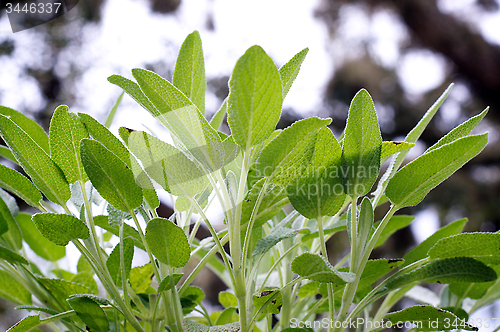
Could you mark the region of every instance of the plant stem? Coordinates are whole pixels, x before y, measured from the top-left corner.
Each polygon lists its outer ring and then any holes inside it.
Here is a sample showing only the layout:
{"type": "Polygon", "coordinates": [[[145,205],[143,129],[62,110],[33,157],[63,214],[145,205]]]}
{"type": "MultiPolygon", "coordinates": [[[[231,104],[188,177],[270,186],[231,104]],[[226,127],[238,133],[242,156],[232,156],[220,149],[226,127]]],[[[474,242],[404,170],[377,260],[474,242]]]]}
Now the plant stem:
{"type": "MultiPolygon", "coordinates": [[[[318,229],[320,241],[321,251],[323,256],[329,261],[325,238],[324,234],[323,223],[323,216],[319,215],[317,218],[318,229]]],[[[334,309],[335,311],[334,302],[334,298],[333,289],[331,283],[327,283],[328,298],[329,308],[329,316],[330,322],[328,325],[328,332],[330,332],[332,327],[331,323],[334,318],[334,309]]],[[[352,201],[355,202],[355,200],[352,201]]]]}

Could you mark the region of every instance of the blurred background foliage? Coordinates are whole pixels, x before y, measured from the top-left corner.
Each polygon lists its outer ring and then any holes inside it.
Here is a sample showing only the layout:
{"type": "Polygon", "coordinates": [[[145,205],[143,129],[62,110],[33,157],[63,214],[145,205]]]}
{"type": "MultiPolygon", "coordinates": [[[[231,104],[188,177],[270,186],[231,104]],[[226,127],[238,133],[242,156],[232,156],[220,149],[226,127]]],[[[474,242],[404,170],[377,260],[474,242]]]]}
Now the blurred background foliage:
{"type": "MultiPolygon", "coordinates": [[[[417,207],[409,208],[404,213],[421,215],[420,228],[429,232],[440,226],[425,218],[436,220],[442,225],[462,217],[470,218],[465,231],[497,231],[500,227],[500,147],[499,132],[500,110],[500,53],[499,40],[485,34],[480,24],[483,18],[498,17],[500,3],[495,0],[441,1],[433,0],[317,0],[312,16],[325,27],[324,44],[332,69],[320,96],[321,105],[307,110],[306,114],[333,117],[332,129],[338,135],[344,126],[350,100],[360,88],[366,88],[375,100],[384,140],[402,140],[427,109],[451,82],[455,83],[454,91],[415,149],[421,152],[458,124],[490,105],[490,112],[478,131],[490,130],[490,142],[485,151],[435,190],[417,207]],[[428,65],[436,68],[437,76],[431,85],[421,86],[411,83],[419,78],[413,76],[428,65]]],[[[92,60],[102,55],[83,31],[94,30],[95,37],[107,23],[104,9],[110,0],[80,0],[78,6],[66,15],[29,31],[29,43],[18,41],[18,34],[0,33],[0,104],[12,107],[33,117],[47,129],[53,111],[58,104],[80,105],[78,110],[101,116],[110,109],[117,95],[113,93],[100,97],[82,92],[82,83],[93,79],[92,72],[103,68],[94,68],[93,61],[81,57],[87,53],[92,60]],[[99,110],[85,108],[85,99],[104,101],[99,110]],[[17,72],[15,81],[7,72],[17,72]]],[[[143,60],[143,67],[154,70],[164,77],[171,78],[176,54],[184,34],[169,42],[175,31],[151,31],[163,36],[167,50],[162,60],[143,60]]],[[[411,231],[416,228],[408,228],[400,231],[375,252],[375,256],[400,257],[420,239],[411,231]]],[[[181,8],[194,0],[135,0],[149,7],[149,15],[156,20],[178,16],[181,8]]],[[[212,105],[220,104],[228,92],[227,83],[230,72],[216,73],[207,73],[212,105]]],[[[195,29],[214,34],[223,33],[214,21],[213,0],[207,0],[195,29]]],[[[330,257],[337,260],[345,253],[347,237],[339,234],[329,242],[330,257]]],[[[305,115],[303,111],[287,105],[278,127],[284,128],[305,115]]],[[[204,287],[211,299],[217,295],[217,286],[204,287]]],[[[120,67],[119,62],[110,69],[110,73],[131,70],[120,67]]],[[[0,9],[0,21],[6,22],[4,0],[0,9]]],[[[168,216],[172,210],[166,205],[162,205],[161,215],[168,216]]],[[[117,31],[115,38],[127,43],[127,36],[117,31]]],[[[142,24],[131,16],[129,20],[132,26],[142,24]]],[[[287,15],[287,8],[281,12],[274,15],[287,15]]],[[[301,91],[291,91],[300,96],[301,91]]],[[[273,26],[269,23],[270,35],[273,26]]]]}

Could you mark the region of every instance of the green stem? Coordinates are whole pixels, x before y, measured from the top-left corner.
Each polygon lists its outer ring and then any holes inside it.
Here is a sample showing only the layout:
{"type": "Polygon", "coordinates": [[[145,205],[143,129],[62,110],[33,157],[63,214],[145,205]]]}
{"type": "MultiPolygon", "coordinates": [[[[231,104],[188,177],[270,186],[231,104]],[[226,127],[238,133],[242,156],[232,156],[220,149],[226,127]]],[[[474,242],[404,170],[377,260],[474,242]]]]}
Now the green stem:
{"type": "Polygon", "coordinates": [[[95,254],[99,260],[102,266],[105,266],[105,260],[102,253],[97,236],[90,204],[86,193],[85,184],[81,178],[79,181],[80,185],[86,213],[88,225],[90,229],[92,249],[93,249],[95,254]]]}
{"type": "MultiPolygon", "coordinates": [[[[346,320],[350,305],[353,301],[361,275],[361,274],[378,239],[383,230],[394,213],[398,210],[397,206],[393,205],[383,218],[369,242],[361,260],[359,263],[353,262],[355,253],[351,251],[351,272],[355,273],[356,276],[354,282],[346,284],[344,291],[341,308],[337,320],[342,323],[346,320]],[[353,265],[356,265],[356,269],[353,269],[353,265]]],[[[352,210],[351,229],[354,229],[356,210],[355,201],[353,198],[352,210]]],[[[343,327],[340,323],[338,328],[337,326],[334,331],[337,332],[343,327]]]]}
{"type": "MultiPolygon", "coordinates": [[[[323,256],[329,261],[325,238],[324,234],[323,223],[323,216],[319,215],[317,218],[318,229],[320,241],[321,251],[323,256]]],[[[328,298],[329,308],[329,318],[331,323],[334,318],[334,309],[335,311],[334,302],[334,298],[333,289],[331,283],[327,283],[328,298]]],[[[330,332],[332,328],[332,324],[328,324],[328,332],[330,332]]],[[[355,200],[352,201],[355,202],[355,200]]]]}
{"type": "Polygon", "coordinates": [[[126,274],[125,264],[124,251],[125,251],[124,244],[124,223],[122,220],[122,222],[119,229],[120,247],[120,261],[121,277],[123,293],[124,302],[127,304],[129,303],[128,294],[127,283],[128,285],[126,274]]]}

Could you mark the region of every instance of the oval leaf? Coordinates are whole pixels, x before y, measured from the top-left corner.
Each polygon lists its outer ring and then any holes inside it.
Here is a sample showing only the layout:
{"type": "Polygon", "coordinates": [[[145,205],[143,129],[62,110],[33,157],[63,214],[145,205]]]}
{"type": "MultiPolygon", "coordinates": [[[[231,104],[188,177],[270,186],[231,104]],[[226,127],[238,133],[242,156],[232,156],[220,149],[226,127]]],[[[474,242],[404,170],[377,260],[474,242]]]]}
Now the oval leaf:
{"type": "Polygon", "coordinates": [[[150,250],[160,262],[167,264],[173,267],[183,267],[189,261],[190,255],[190,250],[187,238],[183,230],[168,219],[158,218],[154,218],[147,224],[145,237],[150,250]]]}
{"type": "Polygon", "coordinates": [[[0,114],[10,118],[13,121],[21,128],[48,154],[50,150],[49,147],[49,138],[47,134],[39,124],[33,120],[27,117],[23,114],[8,107],[0,106],[0,114]]]}
{"type": "Polygon", "coordinates": [[[272,60],[260,46],[251,46],[237,62],[229,82],[230,93],[228,99],[228,123],[235,141],[244,151],[262,142],[270,136],[279,120],[282,104],[282,84],[278,70],[272,60]]]}
{"type": "Polygon", "coordinates": [[[15,170],[0,164],[0,187],[5,189],[16,195],[22,199],[28,204],[34,207],[39,207],[39,202],[42,198],[40,191],[24,176],[15,170]]]}
{"type": "Polygon", "coordinates": [[[87,226],[79,219],[70,215],[50,213],[40,213],[32,216],[32,219],[37,228],[43,236],[57,245],[62,246],[66,246],[69,241],[79,239],[87,239],[90,235],[87,226]]]}
{"type": "Polygon", "coordinates": [[[341,272],[335,270],[331,264],[322,256],[309,253],[304,253],[293,260],[291,267],[292,271],[298,274],[302,277],[315,281],[318,281],[324,283],[331,283],[335,285],[344,285],[348,282],[354,281],[355,276],[353,273],[341,272]]]}
{"type": "Polygon", "coordinates": [[[123,161],[97,141],[88,139],[83,139],[80,145],[82,161],[86,172],[94,186],[101,196],[118,209],[125,212],[130,212],[141,204],[143,196],[142,190],[135,182],[134,176],[131,170],[123,161]]]}
{"type": "Polygon", "coordinates": [[[72,297],[66,300],[71,307],[75,311],[77,315],[85,324],[90,331],[103,332],[109,332],[109,322],[106,315],[103,310],[98,303],[87,297],[72,297]]]}

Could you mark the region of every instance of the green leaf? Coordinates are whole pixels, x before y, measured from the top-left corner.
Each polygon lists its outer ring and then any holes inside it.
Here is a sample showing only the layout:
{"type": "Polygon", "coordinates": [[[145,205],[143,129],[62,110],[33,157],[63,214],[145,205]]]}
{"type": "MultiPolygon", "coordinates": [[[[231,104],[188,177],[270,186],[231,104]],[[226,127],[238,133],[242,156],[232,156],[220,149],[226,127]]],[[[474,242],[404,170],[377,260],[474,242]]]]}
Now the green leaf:
{"type": "Polygon", "coordinates": [[[142,266],[131,268],[129,280],[132,288],[136,293],[145,293],[150,286],[153,275],[153,270],[150,262],[142,266]]]}
{"type": "Polygon", "coordinates": [[[426,257],[429,250],[434,246],[436,242],[443,238],[454,235],[460,233],[463,229],[468,220],[467,218],[463,218],[455,221],[441,228],[428,238],[415,247],[411,250],[404,256],[405,262],[404,267],[410,264],[426,257]]]}
{"type": "Polygon", "coordinates": [[[106,148],[100,143],[96,141],[88,139],[83,139],[80,144],[81,156],[85,170],[93,185],[101,195],[105,199],[116,208],[125,212],[130,212],[142,203],[142,190],[135,182],[133,173],[128,166],[113,153],[106,148]]]}
{"type": "Polygon", "coordinates": [[[43,307],[32,305],[20,305],[13,308],[16,310],[22,310],[35,311],[47,313],[51,315],[55,315],[59,313],[58,311],[51,309],[43,307]]]}
{"type": "Polygon", "coordinates": [[[0,134],[9,147],[19,163],[30,177],[34,183],[45,195],[50,200],[60,205],[64,206],[71,195],[68,183],[62,171],[57,165],[39,145],[28,136],[28,134],[7,117],[0,115],[0,134]]]}
{"type": "Polygon", "coordinates": [[[124,93],[123,91],[119,96],[114,105],[110,111],[104,125],[105,125],[106,128],[109,128],[111,125],[115,116],[116,112],[118,108],[121,103],[124,93]]]}
{"type": "MultiPolygon", "coordinates": [[[[415,218],[414,216],[406,215],[396,215],[391,218],[383,230],[376,243],[375,248],[380,246],[384,244],[388,238],[394,234],[397,231],[410,225],[415,218]]],[[[374,227],[376,229],[380,222],[377,222],[374,227]]],[[[372,233],[375,231],[373,229],[372,233]]]]}
{"type": "Polygon", "coordinates": [[[400,208],[408,206],[414,206],[421,202],[428,192],[445,180],[471,159],[481,152],[486,145],[488,140],[488,133],[480,135],[464,137],[430,152],[426,153],[409,163],[399,170],[389,182],[385,193],[392,203],[396,205],[400,208]]]}
{"type": "Polygon", "coordinates": [[[149,113],[155,117],[159,116],[161,114],[146,96],[138,84],[134,82],[119,75],[112,75],[108,77],[108,81],[113,84],[118,86],[121,88],[140,105],[149,112],[149,113]]]}
{"type": "Polygon", "coordinates": [[[440,147],[444,145],[452,142],[458,139],[468,135],[486,115],[490,107],[487,107],[484,111],[477,115],[469,119],[463,123],[456,127],[443,137],[435,144],[427,149],[424,153],[427,153],[440,147]]]}
{"type": "MultiPolygon", "coordinates": [[[[363,288],[368,287],[375,282],[385,275],[393,270],[394,268],[399,267],[404,263],[404,259],[376,259],[374,260],[368,260],[362,273],[358,286],[358,290],[362,290],[363,288]]],[[[348,268],[345,270],[348,271],[348,268]]]]}
{"type": "Polygon", "coordinates": [[[413,143],[403,142],[383,141],[382,143],[381,156],[380,158],[381,164],[386,160],[392,155],[403,151],[411,148],[416,145],[413,143]]]}
{"type": "MultiPolygon", "coordinates": [[[[77,272],[86,272],[93,273],[93,270],[91,266],[87,261],[83,255],[81,255],[77,263],[77,272]]],[[[56,248],[61,248],[59,247],[58,247],[56,248]]]]}
{"type": "MultiPolygon", "coordinates": [[[[254,217],[254,228],[257,228],[263,225],[266,221],[270,219],[280,212],[285,205],[288,204],[288,200],[284,192],[284,188],[273,184],[268,184],[260,205],[259,208],[254,217]]],[[[255,183],[249,192],[247,197],[242,203],[242,208],[241,223],[243,224],[249,222],[254,208],[257,202],[259,195],[263,188],[266,179],[264,178],[255,183]]]]}
{"type": "Polygon", "coordinates": [[[298,121],[279,133],[279,135],[265,146],[260,155],[259,158],[251,168],[250,180],[252,185],[258,180],[263,177],[267,177],[269,182],[285,187],[299,177],[309,164],[315,148],[317,132],[326,125],[330,124],[331,119],[321,119],[316,117],[313,117],[298,121]]]}
{"type": "Polygon", "coordinates": [[[169,276],[168,274],[160,283],[158,287],[158,293],[172,289],[180,280],[184,274],[180,273],[174,273],[173,276],[173,282],[171,282],[170,274],[169,276]]]}
{"type": "Polygon", "coordinates": [[[303,254],[295,258],[292,262],[291,268],[293,272],[298,274],[302,277],[306,278],[310,280],[317,281],[324,283],[331,283],[334,285],[344,285],[348,282],[353,282],[355,277],[353,273],[340,272],[334,269],[328,261],[322,256],[309,253],[303,253],[303,254]]]}
{"type": "Polygon", "coordinates": [[[21,231],[18,224],[11,213],[8,206],[2,197],[4,195],[0,195],[0,234],[3,234],[7,232],[8,235],[7,238],[12,238],[12,243],[10,243],[13,247],[20,248],[22,247],[22,240],[23,240],[21,231]]]}
{"type": "Polygon", "coordinates": [[[342,171],[344,186],[344,192],[353,197],[357,197],[362,196],[369,192],[377,177],[380,169],[380,163],[382,140],[377,117],[372,99],[368,92],[363,89],[356,94],[351,103],[343,140],[342,157],[342,171]]]}
{"type": "Polygon", "coordinates": [[[227,112],[228,99],[226,97],[223,102],[220,108],[212,117],[210,121],[210,125],[216,130],[220,130],[219,129],[223,122],[225,116],[227,112]]]}
{"type": "Polygon", "coordinates": [[[291,238],[295,236],[299,233],[300,229],[293,229],[286,227],[281,226],[273,228],[271,232],[266,236],[260,239],[257,243],[254,251],[252,254],[253,256],[257,256],[265,253],[275,245],[284,239],[291,238]]]}
{"type": "MultiPolygon", "coordinates": [[[[120,242],[115,247],[106,261],[106,265],[113,281],[117,286],[122,286],[122,269],[120,263],[120,242]]],[[[133,240],[129,238],[125,238],[123,241],[124,245],[124,260],[125,274],[127,278],[130,274],[134,250],[133,240]]]]}
{"type": "Polygon", "coordinates": [[[208,182],[204,172],[193,162],[185,156],[182,152],[170,145],[142,131],[133,131],[129,136],[127,143],[132,153],[140,159],[147,174],[167,191],[177,196],[187,196],[192,197],[204,190],[208,182]]]}
{"type": "Polygon", "coordinates": [[[103,310],[98,303],[87,297],[70,297],[67,301],[71,307],[75,311],[77,315],[85,324],[90,331],[102,332],[106,332],[110,331],[109,322],[106,315],[103,310]]]}
{"type": "Polygon", "coordinates": [[[12,264],[20,263],[21,264],[29,264],[29,262],[23,257],[13,251],[10,250],[0,245],[0,259],[4,260],[12,264]]]}
{"type": "Polygon", "coordinates": [[[360,247],[364,249],[368,243],[369,238],[373,228],[374,220],[374,214],[372,206],[370,200],[365,196],[360,206],[359,210],[359,214],[357,219],[358,223],[357,228],[357,240],[360,247]]]}
{"type": "Polygon", "coordinates": [[[30,136],[32,140],[33,140],[48,154],[50,150],[49,147],[49,138],[47,134],[40,125],[33,120],[27,117],[21,113],[10,108],[2,106],[0,106],[0,114],[8,117],[30,136]]]}
{"type": "Polygon", "coordinates": [[[437,259],[457,257],[472,257],[486,264],[500,264],[500,233],[478,233],[464,233],[441,239],[429,250],[428,255],[431,259],[437,259]]]}
{"type": "Polygon", "coordinates": [[[79,239],[87,239],[90,235],[87,226],[79,219],[71,215],[50,213],[41,213],[32,215],[32,219],[37,228],[44,237],[59,246],[66,246],[69,241],[79,239]]]}
{"type": "Polygon", "coordinates": [[[420,305],[407,308],[406,309],[386,314],[384,318],[391,322],[393,324],[397,324],[403,322],[413,322],[417,327],[417,331],[438,331],[458,329],[459,330],[478,331],[478,328],[471,325],[450,312],[439,308],[424,305],[420,305]]]}
{"type": "Polygon", "coordinates": [[[43,285],[59,302],[65,309],[69,309],[69,305],[66,303],[66,299],[73,295],[78,294],[87,294],[92,293],[90,289],[82,285],[62,279],[38,278],[38,279],[43,285]]]}
{"type": "Polygon", "coordinates": [[[291,60],[290,60],[279,69],[279,72],[282,83],[282,94],[284,99],[297,76],[299,72],[301,64],[302,64],[309,50],[310,49],[306,48],[296,54],[291,60]]]}
{"type": "MultiPolygon", "coordinates": [[[[108,221],[108,216],[99,215],[101,216],[94,216],[94,224],[100,227],[118,237],[119,237],[119,225],[111,226],[108,221]]],[[[132,238],[135,246],[145,251],[145,249],[139,234],[136,229],[124,223],[124,236],[132,238]]]]}
{"type": "Polygon", "coordinates": [[[197,305],[201,305],[201,301],[203,300],[205,296],[202,290],[199,288],[195,286],[189,286],[184,292],[181,297],[180,300],[183,310],[184,315],[186,315],[192,311],[194,310],[197,305]]]}
{"type": "Polygon", "coordinates": [[[216,130],[211,127],[208,122],[198,108],[180,91],[176,87],[166,80],[154,73],[143,69],[133,69],[132,72],[147,97],[152,101],[159,113],[156,117],[177,139],[176,143],[186,152],[191,153],[199,162],[204,164],[209,169],[216,170],[223,166],[223,157],[224,151],[221,143],[221,139],[216,130]]]}
{"type": "Polygon", "coordinates": [[[17,304],[32,304],[31,292],[26,289],[17,279],[4,270],[0,270],[0,297],[2,297],[17,304]]]}
{"type": "Polygon", "coordinates": [[[193,33],[189,34],[183,43],[179,52],[177,59],[173,76],[173,84],[190,99],[204,115],[205,110],[205,102],[206,82],[204,62],[204,57],[202,47],[202,42],[198,31],[194,31],[193,33]]]}
{"type": "Polygon", "coordinates": [[[15,170],[0,164],[0,187],[5,189],[21,198],[28,204],[34,207],[39,207],[39,202],[42,198],[42,196],[38,189],[24,176],[15,170]]]}
{"type": "Polygon", "coordinates": [[[223,291],[218,294],[218,299],[220,304],[225,308],[235,307],[236,309],[238,306],[238,302],[236,297],[234,294],[227,291],[223,291]]]}
{"type": "Polygon", "coordinates": [[[123,162],[130,168],[132,164],[130,159],[133,159],[127,149],[123,144],[111,131],[88,114],[82,113],[78,113],[78,115],[93,139],[99,142],[110,151],[113,153],[123,162]]]}
{"type": "Polygon", "coordinates": [[[497,278],[495,271],[481,262],[469,257],[458,257],[452,258],[442,259],[428,263],[419,268],[391,280],[387,284],[387,288],[390,290],[396,289],[414,282],[441,283],[474,282],[486,282],[494,280],[497,278]]]}
{"type": "Polygon", "coordinates": [[[92,294],[98,294],[99,290],[96,282],[93,277],[93,272],[81,272],[76,274],[68,281],[70,281],[79,284],[88,288],[92,294]]]}
{"type": "Polygon", "coordinates": [[[220,325],[234,323],[239,321],[239,318],[237,308],[233,307],[232,307],[224,309],[222,312],[221,311],[218,315],[214,323],[216,325],[220,325]]]}
{"type": "Polygon", "coordinates": [[[19,212],[19,206],[18,206],[15,198],[7,192],[4,190],[0,188],[0,197],[3,200],[12,216],[16,216],[19,212]]]}
{"type": "Polygon", "coordinates": [[[186,236],[183,230],[168,219],[158,218],[154,218],[147,224],[145,237],[148,244],[149,248],[159,261],[173,267],[183,267],[189,261],[190,255],[190,247],[186,236]]]}
{"type": "Polygon", "coordinates": [[[84,183],[88,180],[83,167],[80,156],[80,140],[89,137],[87,130],[76,114],[68,112],[68,106],[62,105],[55,110],[50,123],[50,149],[51,157],[64,173],[68,182],[72,183],[81,179],[84,183]]]}
{"type": "Polygon", "coordinates": [[[267,139],[274,130],[279,119],[282,105],[282,86],[279,72],[272,60],[260,46],[251,46],[237,62],[229,82],[230,93],[228,99],[228,123],[235,141],[245,151],[267,139]]]}
{"type": "Polygon", "coordinates": [[[40,315],[31,315],[33,316],[28,316],[24,318],[7,330],[7,332],[24,332],[29,331],[40,324],[40,315]]]}
{"type": "Polygon", "coordinates": [[[0,157],[2,157],[11,161],[15,164],[17,164],[17,161],[15,157],[12,153],[10,149],[8,147],[1,145],[0,146],[0,157]]]}
{"type": "Polygon", "coordinates": [[[270,290],[265,290],[252,296],[252,300],[256,311],[260,310],[263,306],[267,306],[263,312],[264,315],[271,314],[279,314],[281,308],[283,303],[283,299],[279,289],[272,289],[270,290]]]}
{"type": "Polygon", "coordinates": [[[286,191],[292,205],[299,213],[310,219],[315,219],[321,216],[333,216],[339,211],[345,200],[346,196],[343,191],[342,178],[338,171],[341,166],[342,149],[329,128],[323,127],[318,131],[314,148],[314,152],[310,161],[310,165],[302,176],[287,186],[286,191]]]}

